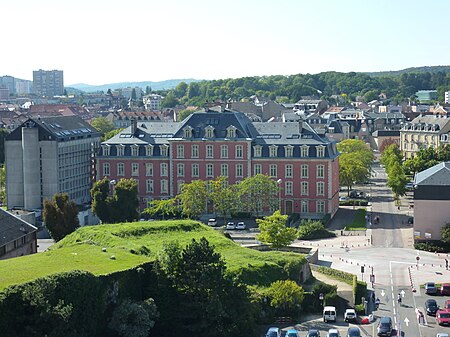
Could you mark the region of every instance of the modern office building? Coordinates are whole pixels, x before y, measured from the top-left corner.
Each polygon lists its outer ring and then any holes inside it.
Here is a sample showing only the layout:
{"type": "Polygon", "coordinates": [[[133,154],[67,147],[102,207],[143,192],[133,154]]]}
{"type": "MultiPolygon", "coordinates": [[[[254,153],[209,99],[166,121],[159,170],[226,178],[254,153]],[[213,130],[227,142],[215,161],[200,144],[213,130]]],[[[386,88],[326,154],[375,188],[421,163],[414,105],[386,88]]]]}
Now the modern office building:
{"type": "Polygon", "coordinates": [[[243,113],[226,109],[223,111],[209,110],[195,113],[179,123],[153,122],[135,122],[117,135],[101,144],[101,150],[97,159],[97,179],[106,178],[117,181],[123,178],[132,178],[137,180],[141,208],[145,208],[149,200],[169,198],[179,194],[182,184],[198,180],[212,180],[220,176],[226,176],[230,185],[254,175],[267,174],[280,184],[280,198],[281,211],[286,214],[299,213],[306,218],[321,218],[326,214],[334,215],[339,206],[339,159],[335,142],[319,136],[307,123],[301,122],[273,123],[253,122],[243,113]]]}
{"type": "Polygon", "coordinates": [[[42,97],[49,97],[60,96],[64,94],[64,86],[63,71],[58,70],[54,70],[48,71],[41,69],[37,71],[33,71],[33,89],[35,94],[42,97]]]}
{"type": "Polygon", "coordinates": [[[71,199],[79,205],[90,203],[90,189],[95,175],[94,160],[94,155],[100,143],[100,133],[89,124],[77,116],[57,116],[59,117],[30,118],[9,134],[6,139],[5,144],[6,178],[7,204],[9,210],[16,208],[30,210],[41,209],[44,199],[51,199],[55,193],[67,193],[71,199]]]}
{"type": "Polygon", "coordinates": [[[423,102],[428,102],[433,101],[437,99],[437,91],[435,90],[420,90],[415,93],[418,101],[422,103],[423,102]]]}

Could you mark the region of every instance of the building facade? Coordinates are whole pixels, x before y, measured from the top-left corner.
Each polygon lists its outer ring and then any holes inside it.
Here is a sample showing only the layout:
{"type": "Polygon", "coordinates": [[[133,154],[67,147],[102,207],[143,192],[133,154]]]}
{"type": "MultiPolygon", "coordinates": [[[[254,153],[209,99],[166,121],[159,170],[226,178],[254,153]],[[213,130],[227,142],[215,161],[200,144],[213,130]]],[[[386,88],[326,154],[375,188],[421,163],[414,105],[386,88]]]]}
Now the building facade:
{"type": "Polygon", "coordinates": [[[450,120],[447,116],[435,115],[427,115],[425,116],[419,116],[403,126],[400,131],[400,148],[403,152],[406,159],[413,157],[416,152],[423,148],[432,147],[436,148],[442,144],[446,144],[449,142],[450,124],[450,120]]]}
{"type": "Polygon", "coordinates": [[[339,205],[339,160],[335,143],[321,137],[306,123],[273,123],[253,122],[242,113],[226,109],[223,113],[210,110],[195,113],[179,123],[149,122],[136,123],[109,140],[102,143],[100,153],[97,160],[98,179],[105,177],[116,181],[122,178],[134,178],[138,183],[139,197],[141,201],[141,208],[145,208],[150,200],[169,198],[178,194],[183,184],[198,180],[213,180],[219,176],[226,176],[230,185],[257,174],[267,174],[279,183],[281,188],[279,197],[282,213],[301,213],[304,217],[319,218],[326,214],[334,215],[339,205]]]}
{"type": "Polygon", "coordinates": [[[5,142],[6,183],[8,209],[16,208],[30,210],[42,208],[43,199],[51,199],[55,193],[67,193],[71,200],[81,205],[90,202],[90,192],[95,172],[94,163],[94,155],[100,143],[100,133],[78,116],[58,116],[60,117],[31,118],[22,124],[8,135],[5,142]]]}
{"type": "Polygon", "coordinates": [[[63,71],[58,70],[54,70],[48,71],[41,69],[37,71],[33,71],[33,90],[35,94],[41,97],[47,97],[62,96],[64,93],[64,84],[63,71]]]}

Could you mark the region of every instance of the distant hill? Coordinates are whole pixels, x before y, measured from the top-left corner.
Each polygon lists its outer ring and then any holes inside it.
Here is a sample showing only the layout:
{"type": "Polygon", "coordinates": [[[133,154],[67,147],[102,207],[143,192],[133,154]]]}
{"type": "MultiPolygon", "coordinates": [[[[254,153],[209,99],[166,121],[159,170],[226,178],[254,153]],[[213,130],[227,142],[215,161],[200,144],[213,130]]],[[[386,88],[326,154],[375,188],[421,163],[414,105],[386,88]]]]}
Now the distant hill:
{"type": "Polygon", "coordinates": [[[109,89],[113,90],[116,89],[130,87],[141,87],[144,91],[146,87],[149,86],[154,90],[158,90],[173,89],[181,82],[191,83],[192,82],[198,82],[201,80],[191,79],[173,79],[169,80],[155,82],[150,81],[138,82],[124,82],[114,83],[99,85],[91,85],[82,83],[69,85],[66,87],[69,87],[86,92],[95,92],[102,91],[106,93],[109,89]]]}
{"type": "Polygon", "coordinates": [[[404,73],[421,73],[430,72],[428,73],[446,72],[444,73],[450,72],[450,66],[424,66],[422,67],[413,67],[395,71],[391,71],[371,72],[363,72],[363,73],[373,77],[390,76],[396,76],[400,75],[404,73]]]}

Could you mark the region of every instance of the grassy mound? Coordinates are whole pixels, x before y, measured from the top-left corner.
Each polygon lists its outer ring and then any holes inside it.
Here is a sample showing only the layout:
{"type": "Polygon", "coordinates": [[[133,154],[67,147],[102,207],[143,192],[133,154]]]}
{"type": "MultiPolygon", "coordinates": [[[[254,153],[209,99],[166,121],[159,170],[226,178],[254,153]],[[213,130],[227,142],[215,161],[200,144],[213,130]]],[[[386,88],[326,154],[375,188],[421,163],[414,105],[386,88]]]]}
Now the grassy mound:
{"type": "Polygon", "coordinates": [[[266,285],[278,279],[282,279],[298,273],[298,268],[307,261],[303,256],[298,254],[281,252],[261,252],[242,247],[234,242],[224,237],[222,233],[195,221],[185,220],[175,220],[173,221],[162,221],[142,222],[82,227],[56,244],[47,252],[6,260],[0,261],[0,290],[10,285],[26,282],[44,276],[65,271],[76,270],[83,270],[91,272],[96,275],[104,275],[117,271],[129,269],[145,262],[153,261],[165,243],[176,241],[183,246],[190,243],[192,239],[198,240],[204,236],[223,257],[227,264],[228,271],[234,274],[247,284],[252,285],[266,285]]]}

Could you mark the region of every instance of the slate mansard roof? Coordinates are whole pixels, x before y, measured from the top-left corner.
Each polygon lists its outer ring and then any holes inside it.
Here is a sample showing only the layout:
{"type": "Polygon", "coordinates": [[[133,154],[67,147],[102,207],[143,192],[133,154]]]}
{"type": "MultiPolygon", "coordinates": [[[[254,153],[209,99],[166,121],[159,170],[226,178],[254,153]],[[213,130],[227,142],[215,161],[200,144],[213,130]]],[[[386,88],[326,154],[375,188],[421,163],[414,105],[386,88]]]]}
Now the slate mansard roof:
{"type": "MultiPolygon", "coordinates": [[[[230,140],[239,141],[251,141],[253,146],[259,145],[267,149],[270,145],[282,147],[290,145],[296,147],[294,151],[294,157],[299,156],[300,146],[307,146],[311,147],[320,146],[325,146],[325,158],[333,158],[337,157],[336,143],[318,135],[316,131],[305,122],[275,122],[271,123],[265,122],[253,122],[243,113],[227,109],[223,112],[211,111],[197,112],[187,117],[184,121],[175,123],[161,122],[138,122],[135,127],[130,126],[114,137],[102,143],[102,145],[158,145],[167,144],[171,141],[185,139],[185,130],[191,130],[191,135],[188,139],[194,141],[199,140],[214,141],[229,140],[227,131],[231,126],[235,131],[235,136],[230,140]],[[214,138],[206,138],[206,132],[207,128],[214,128],[214,138]]],[[[308,157],[316,157],[314,152],[308,157]]],[[[265,158],[266,150],[262,152],[265,158]]],[[[156,151],[154,156],[160,152],[156,151]]],[[[130,152],[125,151],[125,155],[130,152]]]]}
{"type": "Polygon", "coordinates": [[[32,232],[37,231],[37,228],[6,211],[0,208],[0,247],[5,245],[7,243],[15,240],[27,234],[32,232]]]}
{"type": "Polygon", "coordinates": [[[433,186],[450,186],[450,162],[442,162],[432,167],[427,169],[416,174],[414,181],[414,185],[433,186]]]}
{"type": "Polygon", "coordinates": [[[89,137],[99,137],[102,135],[97,130],[78,116],[54,116],[56,117],[31,118],[24,122],[7,136],[7,140],[22,140],[22,133],[21,128],[26,126],[31,127],[39,127],[39,140],[56,140],[60,141],[77,139],[89,137]]]}

